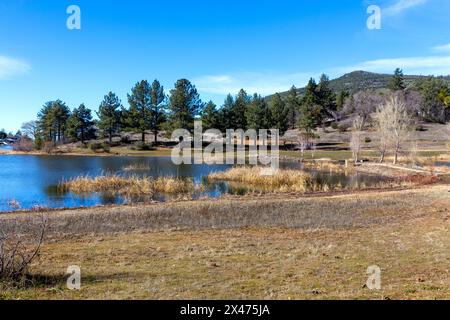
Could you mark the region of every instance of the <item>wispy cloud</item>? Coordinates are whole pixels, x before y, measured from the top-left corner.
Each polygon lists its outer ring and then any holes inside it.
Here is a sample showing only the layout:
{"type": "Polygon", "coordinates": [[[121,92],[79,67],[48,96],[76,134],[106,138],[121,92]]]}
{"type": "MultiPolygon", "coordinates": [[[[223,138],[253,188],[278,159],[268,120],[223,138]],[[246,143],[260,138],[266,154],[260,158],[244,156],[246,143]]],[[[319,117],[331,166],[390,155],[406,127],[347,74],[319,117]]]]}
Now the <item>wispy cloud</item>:
{"type": "Polygon", "coordinates": [[[308,73],[290,73],[286,74],[266,72],[267,73],[245,72],[238,73],[217,75],[208,75],[199,77],[193,80],[199,90],[204,93],[223,95],[230,93],[236,93],[243,88],[249,93],[254,93],[256,92],[262,95],[267,95],[279,92],[287,91],[292,85],[301,86],[305,85],[312,75],[308,73]]]}
{"type": "Polygon", "coordinates": [[[364,62],[354,65],[342,68],[337,68],[336,71],[345,73],[356,70],[360,70],[384,73],[392,73],[397,68],[402,68],[405,73],[421,75],[450,75],[450,56],[428,56],[426,57],[411,57],[395,58],[372,60],[364,62]]]}
{"type": "Polygon", "coordinates": [[[0,79],[6,79],[16,75],[21,74],[28,72],[31,68],[30,65],[25,62],[21,60],[5,56],[0,56],[0,79]]]}
{"type": "Polygon", "coordinates": [[[447,45],[436,46],[432,48],[433,51],[440,52],[450,52],[450,44],[445,44],[447,45]]]}
{"type": "Polygon", "coordinates": [[[362,70],[371,72],[392,74],[396,68],[401,68],[406,74],[421,75],[450,75],[450,56],[446,55],[442,56],[406,57],[371,60],[343,67],[339,67],[307,73],[257,73],[247,72],[231,74],[213,75],[207,75],[196,78],[194,82],[201,93],[218,95],[235,94],[241,89],[245,89],[249,93],[258,93],[262,95],[269,95],[278,92],[283,92],[288,90],[293,85],[300,87],[304,86],[311,77],[318,79],[321,73],[326,73],[332,78],[338,77],[350,72],[358,70],[362,70]]]}
{"type": "Polygon", "coordinates": [[[392,5],[385,8],[382,11],[384,15],[392,16],[397,15],[409,9],[417,6],[422,5],[428,2],[428,0],[397,0],[397,2],[392,5]]]}

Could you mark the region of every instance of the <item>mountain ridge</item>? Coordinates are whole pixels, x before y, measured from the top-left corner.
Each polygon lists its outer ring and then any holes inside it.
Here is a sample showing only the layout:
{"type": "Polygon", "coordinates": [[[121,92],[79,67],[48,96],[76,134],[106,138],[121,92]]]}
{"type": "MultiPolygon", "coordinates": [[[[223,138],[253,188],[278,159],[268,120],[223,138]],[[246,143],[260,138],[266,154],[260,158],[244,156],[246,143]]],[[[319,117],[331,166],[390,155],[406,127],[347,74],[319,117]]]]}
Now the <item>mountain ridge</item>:
{"type": "MultiPolygon", "coordinates": [[[[330,80],[329,84],[331,89],[336,93],[343,91],[347,91],[353,94],[366,89],[380,90],[387,89],[389,82],[392,78],[394,74],[387,74],[377,73],[360,70],[357,70],[352,72],[344,74],[343,76],[330,80]]],[[[417,80],[429,78],[431,76],[413,75],[404,75],[404,80],[407,87],[417,80]]],[[[436,78],[440,78],[447,82],[450,86],[450,75],[446,76],[436,76],[436,78]]],[[[301,95],[305,92],[305,87],[296,89],[301,95]]],[[[278,93],[282,96],[287,96],[288,91],[278,93]]],[[[271,95],[266,98],[270,98],[274,95],[271,95]]]]}

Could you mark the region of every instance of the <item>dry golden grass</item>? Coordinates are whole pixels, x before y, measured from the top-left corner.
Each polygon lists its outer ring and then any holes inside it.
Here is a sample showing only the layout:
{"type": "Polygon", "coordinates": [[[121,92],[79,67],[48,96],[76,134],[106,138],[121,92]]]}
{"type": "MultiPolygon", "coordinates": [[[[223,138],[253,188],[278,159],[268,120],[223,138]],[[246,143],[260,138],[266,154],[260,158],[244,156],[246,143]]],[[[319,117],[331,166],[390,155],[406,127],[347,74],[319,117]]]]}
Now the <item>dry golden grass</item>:
{"type": "MultiPolygon", "coordinates": [[[[33,265],[33,284],[25,287],[0,287],[0,299],[241,299],[450,299],[450,199],[447,186],[432,186],[419,190],[378,193],[362,193],[357,195],[308,199],[312,204],[304,208],[304,202],[292,202],[293,210],[310,213],[309,219],[317,219],[317,226],[308,225],[292,228],[285,227],[251,226],[230,229],[212,228],[197,230],[194,222],[192,230],[142,231],[84,235],[60,238],[56,235],[44,246],[40,260],[33,265]],[[79,265],[82,271],[82,289],[78,291],[67,291],[65,271],[69,265],[79,265]],[[381,268],[382,289],[372,291],[364,286],[368,277],[365,270],[374,264],[381,268]],[[349,221],[347,225],[329,225],[323,215],[330,209],[330,214],[349,221]],[[366,224],[361,221],[379,217],[366,224]]],[[[287,200],[279,199],[265,209],[255,201],[247,202],[248,210],[263,218],[270,210],[277,211],[287,200]]],[[[190,206],[185,203],[185,211],[190,211],[190,206]]]]}
{"type": "Polygon", "coordinates": [[[72,192],[76,194],[83,194],[97,192],[110,192],[125,195],[152,195],[156,193],[174,194],[189,193],[196,189],[192,179],[186,179],[167,177],[159,177],[155,178],[149,177],[138,177],[136,176],[126,177],[115,175],[108,175],[106,176],[99,176],[94,178],[90,177],[79,177],[66,182],[61,183],[59,187],[64,190],[72,192]]]}
{"type": "Polygon", "coordinates": [[[311,176],[305,172],[298,170],[279,170],[272,172],[271,168],[251,167],[236,167],[224,172],[214,173],[208,176],[208,181],[225,181],[241,183],[250,186],[256,187],[273,192],[306,192],[311,182],[311,176]]]}

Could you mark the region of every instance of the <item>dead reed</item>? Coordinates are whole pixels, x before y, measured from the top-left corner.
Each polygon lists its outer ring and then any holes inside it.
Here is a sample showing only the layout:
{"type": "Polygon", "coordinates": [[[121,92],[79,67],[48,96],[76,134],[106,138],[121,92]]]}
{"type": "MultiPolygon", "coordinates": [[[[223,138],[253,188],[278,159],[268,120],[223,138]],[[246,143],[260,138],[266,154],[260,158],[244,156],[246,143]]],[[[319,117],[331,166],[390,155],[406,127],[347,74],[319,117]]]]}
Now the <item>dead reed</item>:
{"type": "Polygon", "coordinates": [[[105,176],[91,177],[84,176],[78,177],[68,181],[60,183],[59,189],[72,192],[76,194],[83,194],[99,192],[110,192],[122,195],[151,195],[159,193],[172,194],[191,193],[197,188],[191,179],[185,179],[169,177],[159,177],[155,178],[151,177],[141,177],[133,176],[127,177],[116,175],[109,175],[105,176]]]}

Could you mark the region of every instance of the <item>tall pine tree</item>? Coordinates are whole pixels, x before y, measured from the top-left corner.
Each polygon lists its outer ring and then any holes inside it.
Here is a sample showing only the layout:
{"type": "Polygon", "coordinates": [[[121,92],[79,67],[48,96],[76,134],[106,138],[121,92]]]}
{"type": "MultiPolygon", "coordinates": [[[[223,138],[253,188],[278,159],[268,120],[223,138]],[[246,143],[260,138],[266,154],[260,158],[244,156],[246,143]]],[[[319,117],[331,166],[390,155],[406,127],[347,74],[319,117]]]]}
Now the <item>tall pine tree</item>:
{"type": "Polygon", "coordinates": [[[164,88],[157,79],[152,83],[151,92],[151,113],[150,128],[154,135],[154,139],[155,145],[157,142],[158,133],[161,128],[162,124],[166,121],[166,104],[165,106],[166,100],[166,96],[164,90],[164,88]]]}
{"type": "Polygon", "coordinates": [[[303,96],[302,101],[299,112],[299,120],[298,125],[301,130],[305,131],[308,136],[312,136],[313,132],[320,123],[321,119],[322,112],[322,108],[319,104],[319,100],[317,94],[317,85],[314,79],[310,79],[305,91],[305,95],[303,96]]]}
{"type": "Polygon", "coordinates": [[[131,94],[128,94],[128,100],[130,107],[124,114],[124,121],[128,129],[137,131],[141,133],[141,141],[145,144],[146,131],[150,130],[151,126],[152,114],[152,92],[151,88],[149,84],[145,79],[135,85],[132,89],[131,94]]]}
{"type": "Polygon", "coordinates": [[[92,118],[91,110],[87,108],[82,103],[79,107],[74,109],[68,121],[68,127],[69,135],[75,139],[80,141],[84,143],[86,139],[93,138],[95,135],[94,122],[92,118]]]}
{"type": "Polygon", "coordinates": [[[203,104],[195,87],[189,80],[181,79],[176,82],[175,87],[171,92],[169,105],[170,113],[170,122],[172,129],[184,129],[193,131],[195,118],[200,115],[203,109],[203,104]]]}
{"type": "Polygon", "coordinates": [[[246,110],[246,120],[247,128],[250,129],[260,130],[261,129],[270,129],[271,123],[271,117],[268,105],[264,98],[259,95],[255,93],[249,104],[247,105],[246,110]]]}
{"type": "Polygon", "coordinates": [[[295,129],[296,125],[297,125],[298,115],[301,103],[301,100],[299,96],[297,88],[294,86],[292,86],[288,93],[286,101],[286,107],[287,111],[286,120],[288,128],[289,129],[295,129]]]}
{"type": "Polygon", "coordinates": [[[250,103],[251,99],[248,95],[245,90],[241,89],[236,98],[234,104],[232,113],[233,123],[234,121],[232,128],[228,128],[231,129],[241,129],[245,130],[248,128],[246,115],[247,109],[250,103]]]}
{"type": "Polygon", "coordinates": [[[270,108],[269,108],[271,119],[270,129],[278,129],[282,136],[288,129],[288,124],[287,120],[288,110],[285,102],[282,98],[280,94],[276,93],[270,102],[270,108]]]}
{"type": "Polygon", "coordinates": [[[404,76],[403,71],[399,68],[398,67],[395,71],[393,76],[390,81],[388,85],[388,88],[393,91],[401,91],[405,89],[407,87],[406,86],[404,82],[404,76]]]}
{"type": "Polygon", "coordinates": [[[113,92],[109,92],[104,98],[104,100],[102,101],[97,114],[99,118],[98,125],[101,130],[102,130],[104,135],[109,137],[109,142],[112,143],[113,135],[120,131],[121,111],[122,106],[120,100],[113,92]]]}
{"type": "Polygon", "coordinates": [[[208,102],[204,109],[202,113],[201,119],[202,121],[203,129],[207,130],[210,129],[218,129],[219,114],[216,108],[216,105],[211,101],[209,102],[208,102]]]}

